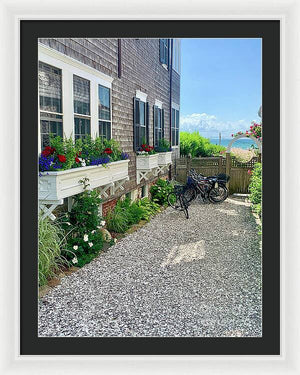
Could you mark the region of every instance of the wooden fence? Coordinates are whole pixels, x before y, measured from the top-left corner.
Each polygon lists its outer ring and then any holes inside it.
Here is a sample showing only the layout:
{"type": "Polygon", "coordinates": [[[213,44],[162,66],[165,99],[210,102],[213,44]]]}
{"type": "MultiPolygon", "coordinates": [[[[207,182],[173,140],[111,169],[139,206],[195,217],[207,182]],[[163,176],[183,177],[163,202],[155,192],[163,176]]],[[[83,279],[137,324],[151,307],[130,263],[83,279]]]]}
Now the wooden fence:
{"type": "Polygon", "coordinates": [[[253,169],[255,163],[259,161],[259,157],[254,157],[246,163],[238,162],[235,158],[228,155],[227,161],[228,165],[226,170],[226,158],[222,157],[206,157],[194,158],[180,157],[175,160],[175,170],[176,180],[179,182],[185,183],[187,179],[188,171],[192,168],[196,170],[196,172],[200,173],[206,176],[211,176],[220,173],[228,173],[230,176],[229,186],[230,194],[235,193],[248,193],[250,178],[248,171],[253,169]]]}

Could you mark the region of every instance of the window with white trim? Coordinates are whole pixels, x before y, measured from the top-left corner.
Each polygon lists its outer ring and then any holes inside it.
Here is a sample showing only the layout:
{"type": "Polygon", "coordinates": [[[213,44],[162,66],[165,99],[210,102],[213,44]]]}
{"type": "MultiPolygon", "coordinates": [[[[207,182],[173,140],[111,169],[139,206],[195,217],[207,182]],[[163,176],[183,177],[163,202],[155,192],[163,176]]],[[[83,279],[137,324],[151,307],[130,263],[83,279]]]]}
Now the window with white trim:
{"type": "Polygon", "coordinates": [[[154,104],[153,111],[154,131],[154,145],[155,147],[159,146],[159,141],[164,138],[164,110],[155,105],[154,104]]]}
{"type": "Polygon", "coordinates": [[[61,70],[57,68],[39,61],[39,73],[38,71],[39,84],[40,117],[40,124],[41,144],[42,148],[49,146],[50,138],[50,133],[54,136],[63,136],[63,125],[62,102],[62,74],[61,70]]]}
{"type": "Polygon", "coordinates": [[[159,39],[160,57],[160,62],[167,67],[169,66],[169,39],[159,39]]]}
{"type": "Polygon", "coordinates": [[[180,74],[180,68],[181,50],[180,39],[173,39],[173,47],[172,62],[172,66],[175,71],[179,74],[180,74]]]}
{"type": "Polygon", "coordinates": [[[142,144],[150,142],[149,141],[149,136],[148,132],[149,126],[149,118],[148,114],[149,110],[148,109],[149,107],[148,102],[145,102],[140,99],[135,97],[134,100],[133,116],[134,120],[134,150],[137,151],[142,144]]]}
{"type": "Polygon", "coordinates": [[[38,48],[39,62],[39,87],[40,107],[39,116],[40,120],[39,135],[39,142],[42,150],[49,140],[49,134],[64,136],[65,137],[82,138],[89,134],[93,137],[99,134],[99,121],[105,122],[101,135],[104,137],[111,134],[112,123],[111,104],[111,91],[113,79],[105,74],[78,61],[69,57],[62,53],[39,44],[38,48]],[[108,89],[99,94],[99,85],[108,89]],[[109,100],[107,100],[107,94],[109,91],[109,100]],[[101,105],[99,109],[99,96],[101,105]]]}
{"type": "Polygon", "coordinates": [[[172,108],[171,125],[171,132],[172,146],[178,146],[179,144],[179,110],[172,108]]]}
{"type": "Polygon", "coordinates": [[[98,85],[98,108],[99,130],[99,137],[103,139],[111,139],[111,100],[110,89],[101,85],[98,85]]]}
{"type": "Polygon", "coordinates": [[[73,90],[74,112],[74,120],[75,130],[74,132],[75,140],[84,138],[88,135],[91,135],[91,126],[90,97],[90,81],[79,76],[73,75],[73,90]]]}

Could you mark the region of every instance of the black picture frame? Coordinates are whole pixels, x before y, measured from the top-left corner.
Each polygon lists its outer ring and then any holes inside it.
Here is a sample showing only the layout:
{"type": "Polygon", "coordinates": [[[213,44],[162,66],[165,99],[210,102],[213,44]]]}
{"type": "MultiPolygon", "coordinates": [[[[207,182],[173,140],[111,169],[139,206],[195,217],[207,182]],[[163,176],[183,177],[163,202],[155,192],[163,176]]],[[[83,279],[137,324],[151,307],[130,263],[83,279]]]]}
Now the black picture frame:
{"type": "Polygon", "coordinates": [[[20,281],[21,301],[20,322],[21,328],[20,355],[182,355],[280,355],[280,186],[279,182],[280,166],[280,20],[190,21],[117,21],[25,20],[20,22],[20,55],[21,61],[20,86],[21,119],[20,123],[21,145],[20,151],[21,179],[21,226],[20,281]],[[37,119],[38,111],[37,68],[38,38],[77,37],[120,38],[124,37],[213,38],[263,38],[263,120],[264,126],[263,157],[263,338],[145,338],[141,337],[133,338],[38,338],[37,333],[38,311],[37,251],[38,237],[37,231],[38,203],[37,197],[38,171],[37,119]]]}

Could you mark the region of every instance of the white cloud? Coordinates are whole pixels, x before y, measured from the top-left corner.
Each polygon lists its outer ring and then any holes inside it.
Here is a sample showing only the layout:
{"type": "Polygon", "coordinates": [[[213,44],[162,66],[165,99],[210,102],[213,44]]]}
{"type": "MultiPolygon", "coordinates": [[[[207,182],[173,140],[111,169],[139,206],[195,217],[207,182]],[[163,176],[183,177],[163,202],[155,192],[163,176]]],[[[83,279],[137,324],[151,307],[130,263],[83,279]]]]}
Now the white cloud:
{"type": "Polygon", "coordinates": [[[204,113],[194,113],[189,115],[183,116],[180,117],[180,130],[190,132],[199,131],[200,134],[206,137],[217,137],[219,132],[221,132],[223,138],[230,138],[231,134],[240,131],[244,131],[250,128],[250,123],[244,119],[236,121],[219,121],[215,115],[211,115],[204,113]]]}

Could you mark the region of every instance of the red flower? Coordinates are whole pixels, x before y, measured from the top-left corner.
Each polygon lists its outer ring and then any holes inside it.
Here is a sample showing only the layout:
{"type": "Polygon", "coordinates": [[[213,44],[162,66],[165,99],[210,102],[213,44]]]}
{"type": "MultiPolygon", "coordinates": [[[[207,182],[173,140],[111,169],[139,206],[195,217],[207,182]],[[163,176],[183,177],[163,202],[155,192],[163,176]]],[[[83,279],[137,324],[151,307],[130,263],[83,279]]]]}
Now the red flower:
{"type": "Polygon", "coordinates": [[[76,155],[75,160],[75,162],[78,163],[80,163],[80,161],[78,157],[76,155]]]}
{"type": "Polygon", "coordinates": [[[42,152],[42,155],[45,156],[49,156],[51,153],[51,148],[52,147],[48,146],[47,147],[46,146],[42,152]]]}
{"type": "Polygon", "coordinates": [[[63,155],[58,155],[58,158],[61,163],[65,163],[66,161],[66,157],[63,155]]]}
{"type": "Polygon", "coordinates": [[[146,148],[145,149],[146,152],[150,152],[152,150],[148,147],[146,148]]]}
{"type": "Polygon", "coordinates": [[[108,154],[112,154],[113,150],[112,152],[111,148],[106,148],[104,151],[104,153],[108,154]]]}
{"type": "Polygon", "coordinates": [[[50,155],[55,154],[53,153],[57,150],[56,149],[49,146],[47,146],[47,148],[46,146],[42,152],[42,155],[48,157],[50,155]]]}
{"type": "Polygon", "coordinates": [[[148,146],[146,144],[142,144],[141,146],[142,148],[146,148],[148,146]]]}

